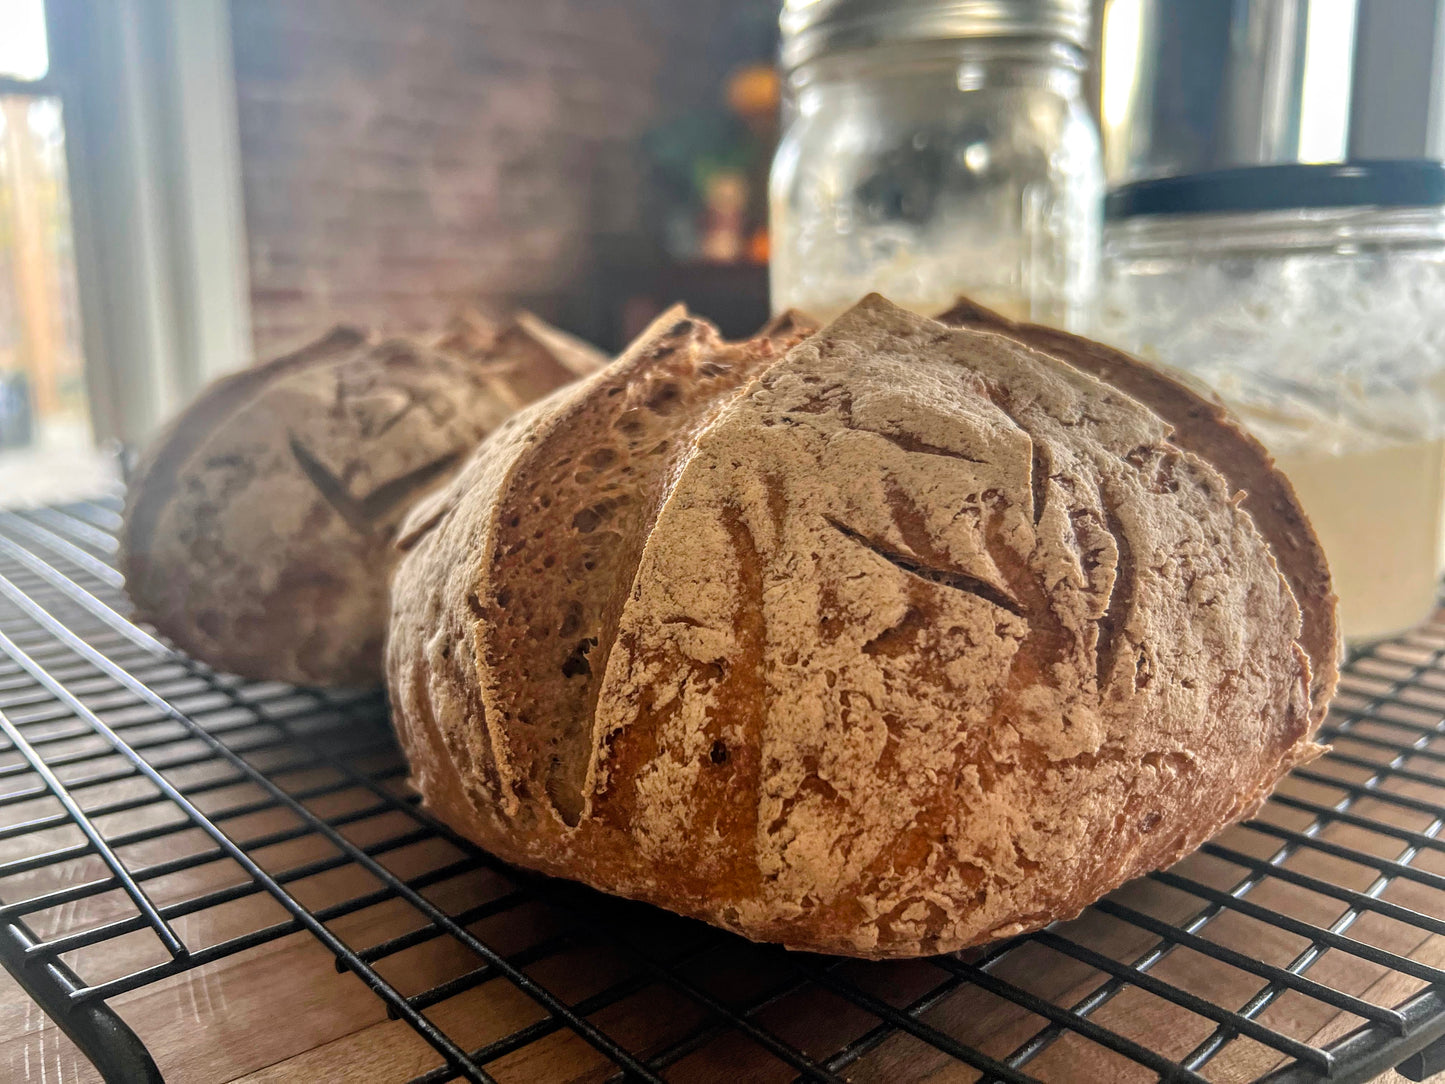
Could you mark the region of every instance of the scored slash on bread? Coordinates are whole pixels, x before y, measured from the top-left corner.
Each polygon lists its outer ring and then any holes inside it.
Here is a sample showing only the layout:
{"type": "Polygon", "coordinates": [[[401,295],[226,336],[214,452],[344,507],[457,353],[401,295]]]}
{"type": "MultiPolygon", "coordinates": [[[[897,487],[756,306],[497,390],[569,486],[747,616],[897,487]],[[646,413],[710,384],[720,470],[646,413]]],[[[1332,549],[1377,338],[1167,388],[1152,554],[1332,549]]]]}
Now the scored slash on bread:
{"type": "Polygon", "coordinates": [[[488,329],[480,317],[459,319],[434,349],[401,339],[374,344],[361,332],[341,327],[299,352],[217,381],[153,441],[132,480],[121,538],[121,563],[138,613],[188,653],[218,668],[250,677],[316,685],[365,685],[379,682],[395,528],[413,503],[447,479],[484,437],[522,405],[606,364],[604,356],[524,313],[507,327],[488,329]]]}
{"type": "Polygon", "coordinates": [[[289,445],[298,466],[320,493],[354,531],[359,534],[369,533],[386,520],[399,508],[412,502],[418,493],[428,488],[440,477],[450,472],[464,453],[464,449],[455,449],[383,484],[365,496],[357,497],[350,493],[344,480],[338,477],[319,461],[298,436],[292,433],[289,445]]]}
{"type": "MultiPolygon", "coordinates": [[[[457,681],[469,680],[468,659],[479,652],[491,659],[486,686],[479,689],[490,731],[514,728],[520,739],[515,745],[484,750],[470,764],[493,781],[495,792],[515,810],[511,797],[520,787],[546,796],[565,820],[579,817],[590,720],[602,671],[593,669],[592,650],[613,627],[626,598],[627,578],[668,481],[694,430],[782,349],[769,338],[743,347],[725,345],[713,328],[677,307],[662,315],[634,349],[607,370],[510,422],[440,499],[419,508],[402,530],[402,545],[411,547],[420,533],[470,494],[492,490],[515,511],[492,525],[491,552],[516,585],[483,601],[467,593],[465,614],[431,618],[446,623],[447,635],[433,638],[439,649],[454,641],[460,647],[436,664],[456,669],[457,681]],[[561,720],[540,743],[529,740],[531,718],[561,720]],[[566,597],[533,596],[559,576],[570,586],[566,597]],[[527,689],[525,700],[503,700],[506,689],[527,689]]],[[[438,571],[450,576],[470,567],[473,554],[458,553],[438,571]]]]}
{"type": "Polygon", "coordinates": [[[1315,722],[1321,723],[1337,683],[1343,643],[1329,567],[1322,547],[1287,477],[1276,468],[1269,452],[1218,403],[1202,397],[1154,367],[1112,348],[1048,327],[1017,322],[962,298],[937,320],[947,325],[1001,333],[1058,358],[1138,399],[1172,427],[1171,441],[1203,458],[1221,472],[1235,490],[1243,495],[1244,506],[1267,539],[1302,611],[1301,643],[1311,663],[1315,722]]]}
{"type": "MultiPolygon", "coordinates": [[[[386,663],[395,719],[422,795],[438,814],[502,858],[794,947],[881,958],[947,951],[1066,918],[1128,878],[1179,859],[1224,825],[1252,811],[1286,770],[1320,751],[1311,740],[1328,689],[1302,640],[1300,608],[1270,546],[1227,475],[1199,456],[1179,422],[1150,408],[1147,380],[1139,398],[1013,336],[947,327],[872,297],[823,330],[791,317],[746,344],[725,343],[708,324],[674,309],[609,368],[519,414],[495,433],[446,491],[414,509],[403,529],[386,663]]],[[[1293,503],[1278,522],[1309,527],[1293,503]]]]}

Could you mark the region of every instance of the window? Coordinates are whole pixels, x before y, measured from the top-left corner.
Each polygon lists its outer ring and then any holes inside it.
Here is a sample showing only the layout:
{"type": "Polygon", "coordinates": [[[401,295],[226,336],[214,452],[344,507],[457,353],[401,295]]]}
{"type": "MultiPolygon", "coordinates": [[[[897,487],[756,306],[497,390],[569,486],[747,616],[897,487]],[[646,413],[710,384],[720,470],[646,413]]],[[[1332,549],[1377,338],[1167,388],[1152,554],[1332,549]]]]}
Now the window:
{"type": "Polygon", "coordinates": [[[74,279],[73,253],[65,169],[62,114],[58,100],[50,96],[0,95],[0,285],[0,372],[25,375],[38,429],[64,428],[74,436],[84,432],[85,408],[74,279]]]}
{"type": "Polygon", "coordinates": [[[116,463],[95,450],[121,442],[136,447],[214,376],[250,361],[249,313],[227,0],[0,0],[0,507],[94,495],[108,487],[116,463]]]}
{"type": "Polygon", "coordinates": [[[49,57],[44,5],[44,0],[0,0],[0,26],[4,32],[0,34],[0,76],[19,81],[34,81],[42,79],[49,70],[49,57]]]}
{"type": "Polygon", "coordinates": [[[66,168],[64,116],[60,100],[49,80],[50,58],[43,0],[0,0],[0,457],[0,487],[10,502],[57,492],[66,477],[81,477],[96,486],[80,338],[69,193],[66,168]]]}

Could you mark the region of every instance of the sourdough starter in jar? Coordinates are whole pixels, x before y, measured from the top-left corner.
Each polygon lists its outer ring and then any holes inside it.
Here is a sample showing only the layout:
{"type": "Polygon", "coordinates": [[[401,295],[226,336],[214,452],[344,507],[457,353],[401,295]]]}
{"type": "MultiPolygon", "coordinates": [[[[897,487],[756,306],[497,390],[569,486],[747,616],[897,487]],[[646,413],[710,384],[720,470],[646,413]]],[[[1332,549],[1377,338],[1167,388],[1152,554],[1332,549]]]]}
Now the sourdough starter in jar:
{"type": "Polygon", "coordinates": [[[998,0],[985,4],[943,0],[787,0],[783,14],[783,60],[789,76],[790,115],[774,164],[770,190],[772,302],[777,313],[794,307],[826,321],[874,290],[929,316],[948,309],[961,294],[1013,317],[1082,331],[1096,286],[1104,185],[1099,134],[1082,92],[1090,20],[1088,0],[998,0]]]}
{"type": "Polygon", "coordinates": [[[1269,449],[1291,480],[1324,545],[1333,573],[1346,638],[1356,644],[1398,633],[1423,621],[1433,610],[1445,543],[1445,213],[1445,175],[1435,163],[1260,167],[1126,186],[1112,200],[1097,338],[1184,371],[1216,392],[1269,449]]]}

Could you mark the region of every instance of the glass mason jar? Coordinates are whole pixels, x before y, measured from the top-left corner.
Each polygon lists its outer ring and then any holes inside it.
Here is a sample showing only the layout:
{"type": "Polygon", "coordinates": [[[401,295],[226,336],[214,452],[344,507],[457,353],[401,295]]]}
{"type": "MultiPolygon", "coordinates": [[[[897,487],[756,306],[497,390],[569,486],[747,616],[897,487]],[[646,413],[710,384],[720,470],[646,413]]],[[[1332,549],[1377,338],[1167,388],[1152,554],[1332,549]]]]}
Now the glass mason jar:
{"type": "Polygon", "coordinates": [[[1103,279],[1094,337],[1178,369],[1218,394],[1269,449],[1294,485],[1330,559],[1346,639],[1355,644],[1410,629],[1431,614],[1445,554],[1445,282],[1445,170],[1436,162],[1403,161],[1243,168],[1126,185],[1110,197],[1103,279]]]}
{"type": "Polygon", "coordinates": [[[873,290],[930,316],[944,310],[962,293],[1007,315],[1079,330],[1086,324],[1096,284],[1104,186],[1098,127],[1084,100],[1082,84],[1089,27],[1087,0],[787,0],[784,11],[783,65],[789,69],[789,114],[771,177],[772,301],[775,312],[794,307],[826,320],[873,290]]]}

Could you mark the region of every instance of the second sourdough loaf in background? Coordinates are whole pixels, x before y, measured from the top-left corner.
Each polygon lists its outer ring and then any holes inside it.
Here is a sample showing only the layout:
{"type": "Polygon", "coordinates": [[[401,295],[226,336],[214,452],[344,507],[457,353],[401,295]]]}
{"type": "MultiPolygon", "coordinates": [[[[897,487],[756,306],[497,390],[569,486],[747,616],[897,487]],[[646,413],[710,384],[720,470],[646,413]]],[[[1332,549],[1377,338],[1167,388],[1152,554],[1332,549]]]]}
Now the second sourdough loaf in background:
{"type": "Polygon", "coordinates": [[[505,859],[794,947],[880,958],[945,952],[1066,918],[1128,878],[1172,862],[1260,804],[1284,771],[1319,752],[1300,610],[1270,545],[1221,471],[1171,440],[1171,426],[1132,395],[1010,337],[943,326],[873,298],[814,335],[803,321],[742,346],[722,343],[710,326],[672,313],[608,369],[509,420],[447,489],[417,508],[403,529],[386,663],[395,719],[425,801],[450,823],[505,859]]]}
{"type": "Polygon", "coordinates": [[[484,437],[519,407],[606,363],[604,356],[525,315],[509,326],[488,329],[477,317],[467,321],[466,350],[433,349],[403,340],[372,343],[360,332],[342,327],[294,354],[216,381],[151,444],[131,481],[122,536],[122,567],[140,618],[151,622],[181,648],[216,668],[250,677],[313,685],[367,685],[379,682],[395,528],[416,499],[445,481],[484,437]]]}

